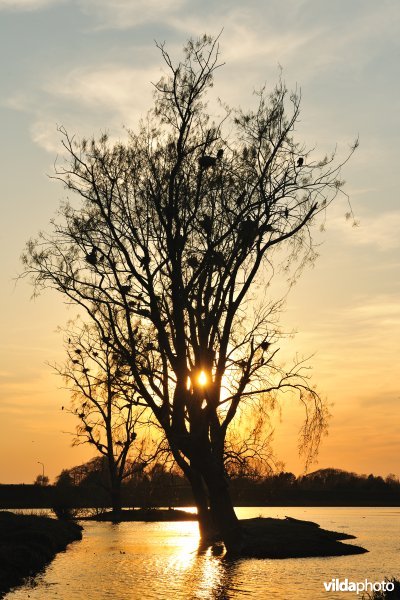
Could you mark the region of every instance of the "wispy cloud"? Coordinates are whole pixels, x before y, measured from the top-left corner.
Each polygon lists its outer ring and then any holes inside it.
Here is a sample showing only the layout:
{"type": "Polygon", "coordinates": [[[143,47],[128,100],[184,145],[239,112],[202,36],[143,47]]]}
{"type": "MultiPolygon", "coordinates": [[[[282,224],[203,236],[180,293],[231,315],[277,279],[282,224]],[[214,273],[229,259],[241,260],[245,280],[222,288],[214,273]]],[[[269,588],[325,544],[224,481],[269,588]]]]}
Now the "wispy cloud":
{"type": "Polygon", "coordinates": [[[45,90],[51,97],[80,105],[80,106],[101,111],[106,110],[115,112],[121,117],[127,118],[132,113],[145,108],[152,90],[151,81],[159,78],[159,74],[148,69],[132,68],[114,64],[110,64],[99,67],[88,67],[75,69],[59,77],[46,85],[45,90]]]}
{"type": "Polygon", "coordinates": [[[97,24],[99,28],[107,28],[126,29],[140,25],[149,22],[165,22],[166,18],[170,17],[183,7],[187,0],[115,0],[111,2],[108,0],[80,0],[79,4],[83,12],[91,16],[97,24]]]}
{"type": "Polygon", "coordinates": [[[357,220],[358,225],[355,227],[350,227],[342,217],[336,217],[328,221],[329,229],[340,232],[347,244],[359,246],[370,246],[380,251],[388,251],[400,248],[400,209],[376,214],[361,215],[357,220]]]}
{"type": "Polygon", "coordinates": [[[53,5],[60,4],[65,0],[0,0],[0,10],[19,11],[32,11],[41,9],[53,5]]]}
{"type": "Polygon", "coordinates": [[[30,128],[33,141],[47,151],[53,154],[60,151],[59,136],[56,125],[64,125],[71,134],[77,132],[81,136],[90,136],[106,129],[115,137],[124,135],[123,126],[135,128],[140,118],[145,115],[152,102],[153,83],[160,78],[159,68],[132,68],[118,64],[106,64],[101,66],[93,65],[77,68],[57,74],[46,81],[34,92],[16,94],[7,100],[7,107],[32,114],[33,118],[30,128]]]}

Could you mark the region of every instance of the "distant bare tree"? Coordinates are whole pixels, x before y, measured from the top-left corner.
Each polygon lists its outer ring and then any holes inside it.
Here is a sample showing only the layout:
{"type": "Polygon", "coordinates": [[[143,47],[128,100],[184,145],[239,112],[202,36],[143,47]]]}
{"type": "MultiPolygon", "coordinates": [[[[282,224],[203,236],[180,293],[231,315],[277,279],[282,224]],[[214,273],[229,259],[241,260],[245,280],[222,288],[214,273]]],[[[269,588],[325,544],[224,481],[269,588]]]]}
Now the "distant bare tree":
{"type": "Polygon", "coordinates": [[[155,107],[126,144],[110,144],[105,134],[97,141],[77,141],[61,128],[66,162],[56,166],[56,177],[81,200],[63,204],[51,232],[29,242],[24,257],[25,273],[32,276],[37,291],[49,287],[59,290],[68,300],[81,306],[99,329],[107,352],[118,357],[118,364],[129,367],[133,393],[150,409],[164,432],[174,457],[191,484],[199,516],[200,529],[204,539],[218,531],[230,553],[241,552],[242,531],[232,505],[225,469],[226,437],[240,411],[257,402],[268,414],[283,390],[298,398],[306,410],[301,444],[314,454],[326,424],[326,411],[301,361],[284,368],[277,359],[279,334],[275,322],[281,305],[273,300],[270,285],[278,258],[283,258],[293,278],[314,255],[312,233],[317,217],[342,189],[341,164],[334,155],[320,159],[293,138],[300,110],[300,95],[288,92],[281,80],[269,96],[261,89],[255,111],[228,110],[217,124],[207,114],[206,93],[213,84],[213,75],[220,66],[218,41],[206,36],[185,46],[183,60],[175,65],[163,45],[159,47],[168,72],[155,86],[155,107]]]}
{"type": "Polygon", "coordinates": [[[72,407],[65,410],[74,414],[79,420],[73,445],[89,443],[106,459],[112,507],[115,512],[122,509],[121,488],[122,482],[137,470],[141,471],[162,453],[166,451],[163,435],[158,431],[155,437],[151,437],[152,430],[157,429],[154,425],[151,429],[151,411],[139,398],[130,382],[130,371],[126,364],[122,365],[117,354],[98,335],[98,328],[92,324],[85,324],[69,328],[66,334],[66,349],[67,359],[64,365],[54,365],[55,370],[63,377],[72,393],[72,407]]]}

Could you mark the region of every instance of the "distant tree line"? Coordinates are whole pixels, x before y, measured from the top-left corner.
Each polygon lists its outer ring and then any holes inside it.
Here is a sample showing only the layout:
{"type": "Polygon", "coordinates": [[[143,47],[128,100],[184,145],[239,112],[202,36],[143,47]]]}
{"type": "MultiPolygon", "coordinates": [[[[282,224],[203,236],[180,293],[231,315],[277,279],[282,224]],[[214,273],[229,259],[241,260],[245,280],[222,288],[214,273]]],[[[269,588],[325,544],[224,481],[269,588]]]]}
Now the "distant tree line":
{"type": "MultiPolygon", "coordinates": [[[[255,472],[245,475],[235,474],[230,476],[230,487],[234,504],[240,506],[386,506],[400,506],[400,480],[391,473],[385,478],[371,474],[361,475],[338,469],[328,468],[297,477],[292,473],[283,471],[267,476],[255,472]]],[[[111,505],[111,499],[109,491],[109,471],[103,457],[98,457],[82,465],[62,471],[56,479],[56,484],[47,486],[35,485],[0,485],[0,508],[18,507],[51,507],[55,504],[63,504],[75,507],[107,507],[111,505]]],[[[129,507],[183,506],[192,504],[191,490],[184,476],[175,468],[169,465],[157,462],[150,467],[134,471],[122,486],[123,505],[129,507]]]]}

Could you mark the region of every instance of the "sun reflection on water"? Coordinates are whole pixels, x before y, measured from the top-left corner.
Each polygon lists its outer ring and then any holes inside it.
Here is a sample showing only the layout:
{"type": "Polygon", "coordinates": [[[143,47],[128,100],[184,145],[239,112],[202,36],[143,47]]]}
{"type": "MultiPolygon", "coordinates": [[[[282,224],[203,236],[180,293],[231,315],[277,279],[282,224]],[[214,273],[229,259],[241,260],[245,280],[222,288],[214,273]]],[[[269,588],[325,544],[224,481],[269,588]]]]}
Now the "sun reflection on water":
{"type": "MultiPolygon", "coordinates": [[[[275,600],[296,600],[300,599],[326,600],[326,593],[321,582],[331,580],[339,570],[354,580],[362,580],[367,570],[371,580],[379,580],[389,571],[398,577],[398,539],[396,527],[400,514],[389,509],[353,508],[238,508],[238,515],[243,518],[260,515],[284,517],[288,512],[291,517],[318,521],[322,526],[340,531],[344,528],[359,536],[359,542],[371,551],[367,554],[350,558],[346,556],[329,559],[260,560],[250,559],[229,561],[214,548],[199,548],[199,535],[197,522],[146,523],[142,522],[127,522],[118,524],[86,522],[82,541],[72,543],[65,552],[59,553],[46,570],[35,578],[33,586],[28,584],[7,594],[5,600],[82,600],[197,600],[275,600]]],[[[345,600],[346,593],[336,597],[345,600]]]]}
{"type": "Polygon", "coordinates": [[[182,583],[187,595],[186,597],[192,599],[213,600],[230,598],[229,591],[231,589],[232,577],[235,567],[232,563],[226,562],[219,556],[215,556],[211,548],[204,551],[197,551],[193,556],[193,560],[188,564],[188,568],[182,580],[182,583]]]}

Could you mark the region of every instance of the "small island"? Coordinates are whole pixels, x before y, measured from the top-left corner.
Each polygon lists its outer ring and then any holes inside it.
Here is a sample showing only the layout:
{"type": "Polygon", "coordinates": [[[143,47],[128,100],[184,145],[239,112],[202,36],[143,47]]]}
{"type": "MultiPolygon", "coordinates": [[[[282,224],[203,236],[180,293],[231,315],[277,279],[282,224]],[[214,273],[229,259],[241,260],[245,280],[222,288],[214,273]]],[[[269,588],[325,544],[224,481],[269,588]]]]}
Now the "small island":
{"type": "Polygon", "coordinates": [[[149,522],[198,521],[197,515],[198,514],[182,510],[170,508],[166,509],[158,508],[140,508],[136,509],[115,511],[114,510],[106,511],[93,515],[79,517],[79,520],[103,521],[116,523],[119,522],[149,522]]]}
{"type": "MultiPolygon", "coordinates": [[[[361,554],[369,551],[357,545],[343,544],[343,540],[356,539],[353,535],[322,529],[317,523],[286,517],[285,519],[257,517],[253,518],[240,520],[244,535],[244,544],[240,556],[244,558],[270,558],[274,559],[337,556],[361,554]]],[[[89,520],[115,522],[140,522],[193,521],[197,520],[197,514],[177,509],[143,508],[134,510],[108,511],[95,515],[85,517],[81,520],[89,520]]],[[[222,541],[217,540],[212,548],[221,555],[224,551],[222,541]]]]}
{"type": "Polygon", "coordinates": [[[357,545],[343,544],[342,540],[356,539],[354,535],[346,534],[323,529],[316,523],[287,517],[283,519],[258,517],[258,518],[240,520],[244,533],[244,545],[241,553],[241,557],[252,558],[274,558],[272,559],[341,556],[365,553],[369,551],[357,545]]]}

